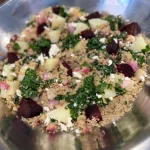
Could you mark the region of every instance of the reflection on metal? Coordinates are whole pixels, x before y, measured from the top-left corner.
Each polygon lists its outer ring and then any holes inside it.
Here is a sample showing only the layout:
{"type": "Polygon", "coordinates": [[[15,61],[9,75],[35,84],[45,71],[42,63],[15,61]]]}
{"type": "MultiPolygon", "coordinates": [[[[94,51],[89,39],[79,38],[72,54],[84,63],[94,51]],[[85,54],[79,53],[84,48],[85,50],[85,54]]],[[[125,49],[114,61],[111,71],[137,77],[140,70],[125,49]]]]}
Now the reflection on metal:
{"type": "MultiPolygon", "coordinates": [[[[150,76],[148,75],[148,80],[147,80],[142,92],[138,95],[132,111],[128,113],[123,117],[119,120],[107,126],[95,129],[91,134],[83,135],[81,137],[77,137],[70,133],[66,133],[50,134],[43,132],[39,128],[34,130],[30,128],[18,119],[13,116],[14,115],[9,115],[9,111],[5,107],[1,101],[0,104],[0,149],[3,150],[149,150],[150,148],[150,94],[150,76]]],[[[0,34],[1,32],[0,41],[0,51],[6,51],[5,46],[8,41],[11,35],[15,33],[19,33],[24,26],[25,26],[25,22],[29,17],[33,13],[37,12],[43,8],[51,5],[62,4],[73,6],[80,6],[84,8],[90,12],[96,9],[100,10],[104,10],[114,14],[121,14],[130,20],[134,20],[138,22],[142,27],[143,31],[150,32],[149,24],[150,22],[150,5],[149,0],[132,0],[127,4],[123,3],[128,1],[120,0],[74,0],[70,1],[66,0],[36,0],[36,4],[34,0],[12,0],[0,8],[0,34]]],[[[148,74],[150,73],[150,68],[148,68],[148,74]]]]}

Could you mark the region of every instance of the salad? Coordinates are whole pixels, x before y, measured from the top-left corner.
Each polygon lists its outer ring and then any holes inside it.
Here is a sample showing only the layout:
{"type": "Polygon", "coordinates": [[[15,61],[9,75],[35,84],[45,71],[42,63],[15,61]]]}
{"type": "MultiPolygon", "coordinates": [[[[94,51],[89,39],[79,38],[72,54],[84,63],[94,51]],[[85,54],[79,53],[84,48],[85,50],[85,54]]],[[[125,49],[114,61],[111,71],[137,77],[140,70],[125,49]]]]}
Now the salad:
{"type": "Polygon", "coordinates": [[[26,26],[19,35],[13,35],[7,46],[8,49],[7,58],[1,62],[0,89],[0,98],[6,103],[7,107],[21,119],[33,127],[41,126],[50,133],[54,133],[58,131],[74,132],[78,134],[91,132],[94,127],[98,127],[106,125],[118,119],[131,109],[134,101],[137,95],[140,91],[146,78],[146,56],[150,49],[147,41],[139,26],[136,22],[126,23],[121,16],[115,16],[105,13],[94,12],[90,14],[86,13],[83,9],[75,7],[56,6],[44,9],[39,14],[33,15],[29,21],[27,21],[26,26]]]}

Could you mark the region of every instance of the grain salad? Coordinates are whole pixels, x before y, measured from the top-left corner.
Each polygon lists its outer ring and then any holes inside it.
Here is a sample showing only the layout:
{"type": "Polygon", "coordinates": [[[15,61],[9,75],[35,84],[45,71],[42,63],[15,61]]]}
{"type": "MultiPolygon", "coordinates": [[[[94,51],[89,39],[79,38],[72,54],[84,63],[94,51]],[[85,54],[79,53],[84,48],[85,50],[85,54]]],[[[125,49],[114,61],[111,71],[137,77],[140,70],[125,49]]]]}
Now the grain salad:
{"type": "Polygon", "coordinates": [[[140,91],[147,76],[146,71],[146,56],[150,49],[147,41],[138,24],[134,22],[127,24],[123,20],[121,16],[115,16],[105,13],[100,13],[96,11],[90,14],[85,12],[83,9],[75,7],[56,6],[47,8],[43,10],[38,14],[32,16],[30,20],[26,22],[26,26],[19,35],[13,35],[7,46],[8,51],[7,58],[0,63],[1,68],[0,83],[0,98],[6,103],[7,107],[21,119],[32,127],[41,126],[50,133],[54,133],[59,131],[74,132],[77,134],[91,132],[93,127],[98,127],[106,125],[117,120],[127,112],[131,110],[134,101],[137,95],[140,91]]]}

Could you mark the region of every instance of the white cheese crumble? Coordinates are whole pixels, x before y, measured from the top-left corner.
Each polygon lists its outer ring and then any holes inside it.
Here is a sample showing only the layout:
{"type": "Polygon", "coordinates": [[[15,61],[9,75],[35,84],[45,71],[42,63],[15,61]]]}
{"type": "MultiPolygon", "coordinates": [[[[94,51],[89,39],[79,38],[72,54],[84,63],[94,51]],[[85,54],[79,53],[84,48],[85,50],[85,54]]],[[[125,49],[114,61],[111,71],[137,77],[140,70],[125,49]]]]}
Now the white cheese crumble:
{"type": "Polygon", "coordinates": [[[8,74],[4,71],[2,71],[2,76],[6,77],[7,75],[8,74]]]}
{"type": "Polygon", "coordinates": [[[118,43],[118,39],[114,38],[112,39],[116,42],[114,43],[118,43]]]}
{"type": "Polygon", "coordinates": [[[57,55],[57,54],[60,50],[58,46],[55,44],[51,44],[51,49],[50,47],[49,54],[50,58],[52,58],[57,55]]]}
{"type": "Polygon", "coordinates": [[[15,64],[13,63],[9,65],[10,70],[11,69],[15,68],[15,64]]]}
{"type": "Polygon", "coordinates": [[[46,88],[45,87],[45,91],[48,91],[50,89],[46,88]]]}
{"type": "Polygon", "coordinates": [[[79,36],[80,39],[82,39],[82,36],[79,36]]]}
{"type": "Polygon", "coordinates": [[[57,84],[61,87],[64,85],[62,84],[57,84]]]}
{"type": "Polygon", "coordinates": [[[113,97],[108,98],[111,100],[113,100],[113,97]]]}
{"type": "Polygon", "coordinates": [[[95,36],[98,32],[98,30],[97,30],[94,32],[95,36]]]}
{"type": "Polygon", "coordinates": [[[106,49],[106,48],[105,44],[103,47],[102,45],[102,49],[106,49]]]}
{"type": "Polygon", "coordinates": [[[125,77],[126,82],[127,81],[132,80],[128,77],[125,77]]]}
{"type": "Polygon", "coordinates": [[[101,43],[105,43],[106,42],[106,38],[102,38],[99,40],[101,43]]]}
{"type": "Polygon", "coordinates": [[[74,103],[74,107],[77,107],[77,103],[74,103]]]}
{"type": "Polygon", "coordinates": [[[21,92],[18,88],[16,91],[16,95],[20,97],[22,97],[21,92]]]}
{"type": "Polygon", "coordinates": [[[68,122],[66,126],[69,128],[73,127],[73,123],[71,122],[72,118],[70,116],[68,119],[68,122]]]}
{"type": "Polygon", "coordinates": [[[51,110],[47,107],[43,107],[44,111],[49,112],[51,110]]]}
{"type": "Polygon", "coordinates": [[[79,129],[76,129],[75,132],[77,135],[81,135],[79,134],[81,133],[79,129]]]}
{"type": "Polygon", "coordinates": [[[76,80],[76,83],[80,83],[82,81],[80,80],[76,80]]]}
{"type": "Polygon", "coordinates": [[[81,73],[79,72],[73,72],[73,77],[75,77],[81,79],[82,77],[81,73]]]}
{"type": "Polygon", "coordinates": [[[123,61],[121,61],[121,63],[126,63],[123,61]]]}
{"type": "Polygon", "coordinates": [[[67,126],[62,123],[59,123],[60,127],[61,127],[61,131],[67,131],[67,126]]]}
{"type": "Polygon", "coordinates": [[[145,77],[144,76],[140,76],[140,79],[143,83],[145,81],[145,77]]]}
{"type": "Polygon", "coordinates": [[[37,60],[40,61],[40,62],[43,66],[44,62],[44,58],[42,53],[38,56],[37,60]]]}
{"type": "Polygon", "coordinates": [[[99,60],[99,57],[97,56],[93,56],[92,59],[97,60],[99,60]]]}
{"type": "Polygon", "coordinates": [[[9,74],[13,75],[12,76],[16,77],[17,76],[16,73],[13,72],[9,74]]]}
{"type": "Polygon", "coordinates": [[[108,62],[108,66],[112,65],[113,61],[112,63],[112,60],[109,59],[108,62]]]}
{"type": "Polygon", "coordinates": [[[119,42],[120,47],[123,43],[122,41],[119,41],[119,42]]]}
{"type": "Polygon", "coordinates": [[[71,57],[75,57],[75,56],[72,52],[71,57]]]}
{"type": "Polygon", "coordinates": [[[49,31],[49,28],[46,26],[44,26],[44,29],[48,31],[49,31]]]}
{"type": "Polygon", "coordinates": [[[44,122],[46,126],[47,125],[50,123],[50,119],[51,118],[47,117],[44,122]]]}
{"type": "Polygon", "coordinates": [[[84,17],[83,15],[78,18],[82,21],[86,21],[85,15],[84,17]]]}
{"type": "Polygon", "coordinates": [[[96,95],[99,99],[100,97],[101,99],[102,95],[96,93],[96,95]]]}

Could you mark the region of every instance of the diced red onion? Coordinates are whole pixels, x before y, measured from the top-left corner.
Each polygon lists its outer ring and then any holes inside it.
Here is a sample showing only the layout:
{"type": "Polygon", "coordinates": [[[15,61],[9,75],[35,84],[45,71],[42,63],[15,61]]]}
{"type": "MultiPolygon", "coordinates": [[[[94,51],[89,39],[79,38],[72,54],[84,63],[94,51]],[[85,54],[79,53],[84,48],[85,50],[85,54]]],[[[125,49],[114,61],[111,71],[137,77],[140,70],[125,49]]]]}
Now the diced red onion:
{"type": "Polygon", "coordinates": [[[133,69],[135,72],[138,70],[138,65],[137,61],[130,61],[129,64],[133,69]]]}
{"type": "Polygon", "coordinates": [[[122,88],[126,88],[130,83],[132,81],[128,80],[124,80],[121,86],[122,88]]]}
{"type": "Polygon", "coordinates": [[[52,101],[51,99],[49,105],[50,103],[50,109],[53,109],[56,104],[58,104],[58,100],[57,102],[54,98],[52,101]]]}
{"type": "Polygon", "coordinates": [[[38,16],[38,23],[41,24],[45,22],[45,18],[44,17],[45,13],[44,12],[40,12],[40,14],[38,16]]]}
{"type": "Polygon", "coordinates": [[[43,74],[44,81],[45,80],[49,80],[50,78],[50,74],[46,72],[46,73],[43,74]]]}
{"type": "Polygon", "coordinates": [[[0,89],[3,90],[8,90],[9,86],[5,81],[2,81],[0,84],[0,89]]]}
{"type": "Polygon", "coordinates": [[[68,29],[70,33],[72,33],[76,30],[75,29],[72,24],[73,23],[69,23],[68,25],[68,29]]]}
{"type": "Polygon", "coordinates": [[[57,127],[56,126],[55,124],[50,124],[47,128],[47,130],[51,132],[55,132],[57,127]]]}
{"type": "Polygon", "coordinates": [[[85,66],[82,70],[82,71],[84,74],[88,74],[90,72],[90,68],[86,67],[85,66]]]}

